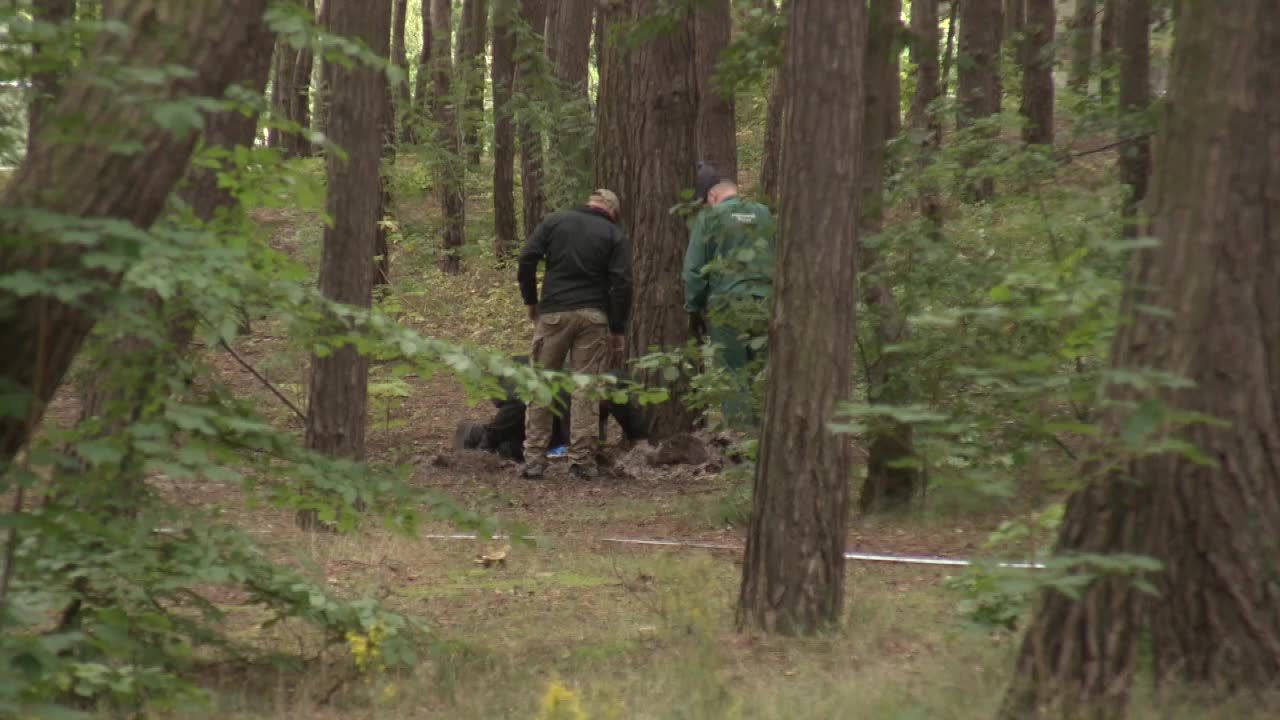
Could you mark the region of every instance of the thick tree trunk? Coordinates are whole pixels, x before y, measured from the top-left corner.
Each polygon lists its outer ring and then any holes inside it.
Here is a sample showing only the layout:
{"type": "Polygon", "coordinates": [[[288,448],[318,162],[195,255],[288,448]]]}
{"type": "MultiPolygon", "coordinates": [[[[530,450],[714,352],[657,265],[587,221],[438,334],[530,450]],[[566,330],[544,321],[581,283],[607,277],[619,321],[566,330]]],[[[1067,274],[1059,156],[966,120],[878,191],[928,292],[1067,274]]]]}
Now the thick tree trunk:
{"type": "MultiPolygon", "coordinates": [[[[1001,23],[1002,7],[1000,0],[965,0],[960,5],[959,51],[964,60],[958,64],[957,128],[971,127],[975,122],[1000,113],[1002,91],[1000,76],[1001,23]]],[[[982,178],[968,188],[967,193],[973,201],[986,201],[994,196],[994,179],[982,178]]]]}
{"type": "MultiPolygon", "coordinates": [[[[911,4],[911,59],[916,68],[916,86],[909,114],[909,123],[912,128],[922,133],[922,149],[919,168],[925,169],[942,143],[942,124],[940,115],[931,108],[940,95],[939,43],[940,39],[938,0],[914,0],[911,4]]],[[[937,189],[932,187],[922,187],[919,200],[921,215],[930,223],[929,232],[936,238],[942,226],[941,206],[937,189]]]]}
{"type": "Polygon", "coordinates": [[[631,131],[629,124],[633,116],[630,77],[630,57],[627,51],[611,41],[611,31],[626,25],[631,18],[631,11],[619,0],[599,5],[598,57],[599,83],[597,106],[594,161],[594,185],[612,190],[619,195],[623,208],[623,224],[629,231],[632,205],[634,198],[630,184],[631,172],[630,160],[634,155],[629,146],[631,131]]]}
{"type": "Polygon", "coordinates": [[[594,0],[549,0],[559,10],[547,22],[546,50],[554,73],[564,90],[574,96],[585,98],[588,90],[588,74],[594,5],[594,0]]]}
{"type": "MultiPolygon", "coordinates": [[[[94,126],[120,128],[119,145],[142,148],[139,152],[115,153],[105,147],[42,140],[38,128],[30,152],[0,198],[0,206],[82,218],[114,218],[147,228],[163,209],[170,190],[184,173],[197,137],[196,127],[180,133],[153,125],[148,107],[121,102],[118,89],[103,87],[89,70],[69,76],[58,101],[48,110],[48,117],[81,117],[94,126]]],[[[125,57],[130,64],[145,67],[187,65],[195,75],[171,80],[157,92],[176,100],[198,96],[219,96],[238,74],[254,27],[260,24],[266,0],[232,0],[217,6],[160,0],[137,0],[123,13],[132,28],[149,21],[156,31],[119,36],[103,32],[86,51],[86,68],[102,57],[125,57]]],[[[16,296],[0,290],[0,325],[10,349],[0,357],[0,383],[11,395],[28,395],[24,409],[0,417],[0,465],[10,460],[26,442],[95,321],[92,297],[69,304],[49,295],[16,296]]],[[[13,271],[82,273],[84,246],[56,243],[40,231],[14,220],[3,230],[8,242],[0,246],[0,267],[13,271]]],[[[95,279],[112,286],[118,282],[118,274],[99,270],[95,279]]]]}
{"type": "Polygon", "coordinates": [[[1104,100],[1112,98],[1112,85],[1111,74],[1116,66],[1115,50],[1117,38],[1117,18],[1119,11],[1120,0],[1104,0],[1102,15],[1099,32],[1099,62],[1100,78],[1099,83],[1100,95],[1104,100]]]}
{"type": "MultiPolygon", "coordinates": [[[[1150,44],[1151,0],[1120,0],[1116,27],[1120,47],[1119,104],[1122,113],[1139,113],[1145,111],[1151,103],[1150,77],[1151,73],[1150,44]]],[[[1131,189],[1124,207],[1125,224],[1124,233],[1133,238],[1141,233],[1141,222],[1137,214],[1146,197],[1150,165],[1150,140],[1144,134],[1121,147],[1119,165],[1121,181],[1131,189]]]]}
{"type": "Polygon", "coordinates": [[[495,223],[495,255],[500,258],[509,257],[514,254],[519,243],[514,196],[514,160],[515,138],[511,103],[515,79],[515,45],[514,25],[517,11],[516,0],[495,0],[493,10],[492,73],[494,132],[493,149],[494,159],[493,184],[495,223]]]}
{"type": "Polygon", "coordinates": [[[1074,14],[1070,23],[1070,45],[1071,49],[1068,85],[1075,92],[1082,94],[1088,93],[1092,67],[1095,29],[1097,10],[1097,0],[1076,0],[1074,14]]]}
{"type": "Polygon", "coordinates": [[[488,0],[463,0],[462,24],[460,28],[457,63],[459,77],[465,85],[465,111],[463,115],[464,142],[469,160],[472,165],[479,165],[483,151],[483,142],[485,82],[485,60],[488,41],[488,25],[489,17],[488,0]]]}
{"type": "MultiPolygon", "coordinates": [[[[546,214],[546,201],[543,186],[543,146],[541,134],[530,119],[517,117],[517,130],[520,148],[523,221],[526,232],[532,231],[546,214]]],[[[516,87],[519,92],[531,92],[540,61],[539,53],[545,53],[544,38],[548,0],[519,0],[521,21],[531,30],[530,34],[520,36],[517,43],[517,68],[516,87]]]]}
{"type": "Polygon", "coordinates": [[[394,0],[391,51],[391,61],[405,73],[404,80],[395,87],[394,125],[397,129],[397,137],[400,143],[413,144],[416,140],[413,118],[413,101],[409,75],[409,66],[406,43],[408,16],[408,0],[394,0]]]}
{"type": "MultiPolygon", "coordinates": [[[[382,195],[379,189],[384,126],[385,88],[380,71],[363,64],[333,68],[329,129],[331,139],[347,153],[345,159],[332,152],[327,160],[328,192],[327,211],[334,225],[325,228],[319,286],[325,297],[340,303],[368,309],[372,300],[372,273],[352,272],[352,268],[369,267],[374,254],[378,225],[382,218],[382,195]]],[[[325,356],[312,356],[305,446],[330,455],[360,459],[364,458],[367,405],[368,358],[361,355],[354,345],[347,345],[325,356]]],[[[361,42],[383,58],[388,53],[391,13],[390,0],[329,0],[331,32],[361,42]]],[[[305,529],[315,525],[315,514],[304,511],[297,518],[305,529]]]]}
{"type": "Polygon", "coordinates": [[[1054,141],[1054,104],[1055,92],[1053,76],[1056,15],[1054,0],[1025,0],[1027,8],[1026,25],[1020,49],[1022,56],[1022,98],[1020,110],[1026,121],[1022,134],[1024,142],[1029,144],[1052,145],[1054,141]]]}
{"type": "Polygon", "coordinates": [[[555,81],[547,91],[562,99],[564,124],[548,134],[548,152],[546,158],[547,176],[557,178],[560,190],[556,202],[563,203],[563,192],[573,188],[577,196],[589,189],[582,186],[588,181],[592,161],[592,148],[588,102],[589,62],[595,0],[550,0],[548,7],[546,50],[555,81]]]}
{"type": "Polygon", "coordinates": [[[1155,371],[1187,381],[1186,385],[1154,391],[1163,416],[1151,434],[1190,444],[1215,464],[1199,463],[1178,450],[1143,456],[1112,477],[1094,483],[1071,499],[1058,544],[1059,553],[1145,553],[1160,561],[1165,569],[1156,575],[1159,601],[1139,606],[1135,594],[1116,577],[1092,583],[1075,599],[1049,591],[1029,630],[1005,717],[1062,717],[1062,706],[1099,707],[1109,716],[1121,713],[1133,667],[1140,608],[1148,613],[1156,675],[1220,691],[1273,691],[1280,672],[1280,591],[1274,573],[1280,527],[1280,418],[1276,410],[1280,396],[1280,303],[1274,279],[1280,271],[1280,194],[1275,183],[1280,157],[1257,149],[1275,140],[1280,122],[1280,96],[1270,91],[1280,83],[1280,20],[1267,0],[1247,0],[1228,4],[1185,3],[1174,55],[1171,94],[1161,136],[1152,193],[1153,233],[1162,243],[1135,255],[1123,309],[1126,319],[1114,340],[1113,366],[1126,371],[1155,371]],[[1189,412],[1221,421],[1178,426],[1169,414],[1189,412]]]}
{"type": "Polygon", "coordinates": [[[738,626],[785,633],[811,633],[839,623],[843,605],[844,557],[852,456],[849,440],[827,429],[841,403],[849,398],[856,299],[863,60],[866,18],[863,3],[793,0],[784,71],[789,102],[782,173],[782,213],[774,288],[765,412],[738,610],[738,626]]]}
{"type": "Polygon", "coordinates": [[[714,165],[722,178],[737,180],[737,145],[734,97],[722,94],[714,81],[720,55],[730,44],[732,27],[731,0],[712,0],[697,7],[695,21],[696,43],[696,74],[698,85],[698,114],[697,157],[714,165]]]}
{"type": "MultiPolygon", "coordinates": [[[[56,99],[60,89],[60,74],[53,70],[43,70],[34,74],[32,78],[32,97],[28,113],[27,144],[28,150],[32,147],[35,131],[44,123],[44,114],[56,99]]],[[[76,0],[35,0],[32,4],[32,12],[34,20],[51,25],[61,25],[74,18],[76,7],[76,0]]],[[[37,43],[32,47],[32,55],[38,59],[48,49],[37,43]]],[[[48,58],[44,58],[45,64],[50,62],[48,58]]]]}
{"type": "MultiPolygon", "coordinates": [[[[899,82],[890,57],[896,48],[895,30],[901,11],[900,0],[870,0],[863,85],[865,101],[861,145],[861,192],[862,202],[859,234],[864,240],[879,233],[883,226],[884,179],[889,126],[888,104],[893,102],[892,86],[899,82]]],[[[907,331],[876,249],[864,244],[859,247],[859,264],[866,274],[861,280],[863,299],[871,313],[875,330],[874,359],[869,370],[871,381],[867,390],[869,402],[894,405],[910,402],[906,384],[898,377],[893,358],[885,353],[885,348],[902,341],[907,331]]],[[[888,422],[868,437],[868,473],[858,502],[863,513],[906,510],[915,496],[920,482],[919,472],[915,468],[898,466],[913,457],[913,428],[906,423],[888,422]]]]}
{"type": "Polygon", "coordinates": [[[465,184],[466,170],[462,132],[456,98],[451,86],[453,72],[451,44],[452,26],[452,0],[431,0],[431,45],[430,54],[434,91],[434,115],[443,156],[440,161],[439,193],[445,224],[442,236],[442,252],[439,263],[440,269],[448,274],[461,272],[461,258],[459,252],[465,241],[465,184]]]}
{"type": "MultiPolygon", "coordinates": [[[[1195,383],[1161,398],[1172,408],[1222,420],[1224,424],[1196,423],[1180,435],[1218,464],[1201,464],[1177,452],[1145,460],[1137,475],[1153,488],[1153,554],[1166,569],[1156,578],[1161,600],[1151,608],[1152,648],[1157,676],[1220,691],[1275,691],[1280,673],[1280,587],[1276,573],[1280,547],[1280,285],[1280,92],[1280,16],[1271,0],[1236,0],[1230,3],[1181,2],[1168,108],[1158,146],[1151,194],[1153,234],[1163,246],[1145,251],[1133,284],[1146,292],[1134,302],[1171,310],[1172,315],[1136,314],[1130,367],[1152,367],[1195,383]]],[[[1142,23],[1142,7],[1133,8],[1132,26],[1142,23]]]]}

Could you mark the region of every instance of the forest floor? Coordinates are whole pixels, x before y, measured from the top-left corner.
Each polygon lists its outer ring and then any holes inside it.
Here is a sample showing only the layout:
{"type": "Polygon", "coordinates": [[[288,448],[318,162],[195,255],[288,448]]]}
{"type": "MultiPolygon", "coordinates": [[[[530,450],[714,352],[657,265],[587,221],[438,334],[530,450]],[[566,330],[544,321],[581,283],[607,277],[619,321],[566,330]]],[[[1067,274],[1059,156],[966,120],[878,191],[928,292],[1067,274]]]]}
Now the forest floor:
{"type": "MultiPolygon", "coordinates": [[[[850,562],[847,569],[845,621],[840,631],[819,638],[779,639],[735,632],[733,611],[741,572],[740,552],[616,544],[605,538],[678,539],[742,547],[743,528],[725,526],[724,500],[738,481],[713,468],[637,469],[627,478],[583,482],[556,475],[538,483],[518,478],[515,467],[490,455],[457,452],[451,447],[457,421],[487,419],[491,407],[443,374],[408,378],[408,398],[371,397],[368,448],[371,462],[412,465],[414,486],[444,492],[466,508],[527,527],[539,540],[510,547],[504,565],[481,567],[476,556],[507,543],[445,538],[458,530],[443,523],[427,524],[416,538],[367,527],[345,535],[302,533],[286,510],[246,506],[238,485],[163,482],[158,488],[177,502],[203,508],[246,529],[276,558],[316,576],[345,597],[374,599],[427,625],[432,638],[423,663],[411,673],[357,673],[346,645],[325,645],[317,632],[288,622],[263,630],[265,615],[237,592],[210,590],[207,596],[227,612],[231,634],[254,645],[315,659],[302,666],[208,666],[199,677],[216,699],[204,717],[215,718],[683,718],[990,718],[998,704],[1017,648],[1017,634],[968,626],[956,609],[963,598],[945,582],[961,568],[850,562]],[[557,697],[569,705],[579,702],[582,714],[545,714],[545,705],[557,697]]],[[[464,275],[439,275],[427,247],[433,234],[425,209],[401,201],[393,296],[403,321],[425,334],[508,352],[522,351],[529,333],[518,302],[513,270],[479,254],[469,257],[464,275]]],[[[985,538],[1011,511],[960,512],[928,507],[916,516],[889,521],[853,520],[848,547],[860,551],[969,557],[981,553],[985,538]]],[[[267,317],[235,344],[236,353],[303,407],[307,359],[267,317]]],[[[313,267],[319,256],[320,220],[303,214],[277,211],[258,217],[276,247],[313,267]]],[[[223,381],[282,426],[301,431],[301,422],[231,356],[210,350],[204,356],[223,381]]],[[[482,222],[472,223],[473,245],[486,243],[482,222]]],[[[1178,717],[1166,708],[1143,717],[1178,717]]]]}

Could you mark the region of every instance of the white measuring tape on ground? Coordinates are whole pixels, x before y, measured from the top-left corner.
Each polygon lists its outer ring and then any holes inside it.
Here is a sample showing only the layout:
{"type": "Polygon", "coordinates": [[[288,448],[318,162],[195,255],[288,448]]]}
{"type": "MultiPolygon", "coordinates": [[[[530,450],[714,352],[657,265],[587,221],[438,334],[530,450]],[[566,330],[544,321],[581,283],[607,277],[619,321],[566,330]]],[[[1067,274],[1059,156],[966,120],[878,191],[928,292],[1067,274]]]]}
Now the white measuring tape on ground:
{"type": "MultiPolygon", "coordinates": [[[[932,556],[924,556],[848,551],[844,556],[847,560],[901,564],[944,566],[968,566],[974,564],[973,560],[932,556]]],[[[725,551],[742,552],[743,548],[732,545],[691,541],[656,539],[608,537],[599,539],[602,542],[645,546],[678,547],[725,551]]],[[[1046,566],[1041,563],[1029,562],[994,562],[994,566],[1013,569],[1042,569],[1046,566]]],[[[452,535],[424,535],[423,539],[478,539],[475,534],[454,534],[452,535]]],[[[495,535],[493,539],[508,539],[507,536],[495,535]]],[[[537,540],[537,536],[531,536],[525,539],[537,540]]]]}

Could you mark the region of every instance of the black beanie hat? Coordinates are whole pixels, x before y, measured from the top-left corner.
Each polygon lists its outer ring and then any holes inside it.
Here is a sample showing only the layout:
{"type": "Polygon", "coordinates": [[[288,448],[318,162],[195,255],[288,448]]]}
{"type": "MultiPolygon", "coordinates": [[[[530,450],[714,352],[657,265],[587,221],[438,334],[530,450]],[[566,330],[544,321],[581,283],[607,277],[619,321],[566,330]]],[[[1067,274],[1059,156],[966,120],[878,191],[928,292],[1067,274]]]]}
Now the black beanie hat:
{"type": "Polygon", "coordinates": [[[695,199],[699,202],[706,203],[709,190],[720,182],[720,177],[717,170],[709,163],[702,161],[698,161],[696,168],[695,193],[695,199]]]}

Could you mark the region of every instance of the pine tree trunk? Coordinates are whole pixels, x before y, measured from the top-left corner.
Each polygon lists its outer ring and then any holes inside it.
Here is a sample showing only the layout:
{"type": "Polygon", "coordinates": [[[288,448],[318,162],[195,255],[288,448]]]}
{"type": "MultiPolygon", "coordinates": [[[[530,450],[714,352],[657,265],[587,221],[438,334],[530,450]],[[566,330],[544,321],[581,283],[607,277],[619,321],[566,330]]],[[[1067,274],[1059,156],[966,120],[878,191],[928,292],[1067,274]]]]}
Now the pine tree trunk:
{"type": "Polygon", "coordinates": [[[546,157],[546,172],[559,180],[558,202],[564,202],[563,192],[572,189],[577,196],[585,192],[592,161],[592,143],[587,105],[590,49],[593,20],[594,0],[551,0],[548,7],[558,10],[547,18],[546,50],[555,81],[553,90],[563,98],[565,125],[548,134],[548,153],[546,157]]]}
{"type": "Polygon", "coordinates": [[[901,20],[901,4],[899,1],[899,11],[894,20],[892,28],[893,33],[891,54],[889,60],[889,74],[892,80],[888,87],[888,95],[885,106],[887,137],[893,139],[899,136],[902,130],[902,108],[901,65],[902,47],[900,39],[905,32],[901,20]]]}
{"type": "Polygon", "coordinates": [[[1019,33],[1023,32],[1027,21],[1028,11],[1026,7],[1027,0],[1004,0],[1004,35],[1012,44],[1019,33]]]}
{"type": "MultiPolygon", "coordinates": [[[[541,134],[531,120],[517,116],[517,131],[520,147],[523,224],[527,232],[539,224],[546,213],[546,201],[543,186],[543,146],[541,134]]],[[[518,38],[517,49],[516,89],[521,92],[528,92],[532,90],[539,60],[538,53],[545,53],[544,38],[548,0],[519,0],[521,21],[531,30],[530,36],[518,38]]]]}
{"type": "Polygon", "coordinates": [[[633,188],[629,185],[632,172],[629,161],[634,155],[628,144],[631,137],[629,122],[632,118],[630,71],[630,57],[625,49],[612,42],[611,31],[625,26],[631,19],[631,10],[620,0],[606,1],[599,6],[597,23],[599,87],[597,105],[594,162],[594,186],[612,190],[619,195],[622,203],[623,227],[630,229],[634,198],[633,188]]]}
{"type": "Polygon", "coordinates": [[[1116,65],[1115,53],[1117,24],[1120,0],[1104,0],[1104,4],[1099,32],[1099,64],[1100,76],[1099,85],[1101,98],[1105,100],[1110,99],[1112,95],[1112,85],[1111,74],[1116,65]]]}
{"type": "MultiPolygon", "coordinates": [[[[774,75],[769,96],[765,130],[763,156],[759,179],[760,194],[769,201],[776,203],[779,187],[779,175],[782,149],[782,134],[786,97],[783,85],[783,74],[780,69],[774,75]]],[[[765,9],[774,12],[784,12],[787,10],[775,7],[774,2],[766,2],[765,9]]]]}
{"type": "MultiPolygon", "coordinates": [[[[999,113],[1001,105],[1000,55],[1002,22],[1002,6],[1000,0],[964,0],[960,6],[959,51],[964,60],[958,64],[957,105],[957,127],[962,129],[972,126],[975,122],[999,113]]],[[[994,195],[994,179],[983,177],[966,190],[971,200],[979,202],[991,199],[994,195]]],[[[968,162],[973,163],[977,158],[970,158],[968,162]]]]}
{"type": "Polygon", "coordinates": [[[732,32],[731,0],[712,0],[697,7],[695,21],[696,43],[696,74],[698,85],[698,110],[697,157],[714,165],[722,178],[737,181],[737,143],[734,99],[732,95],[723,95],[714,81],[721,53],[729,46],[732,32]]]}
{"type": "Polygon", "coordinates": [[[1188,382],[1177,389],[1157,389],[1155,397],[1135,398],[1133,390],[1111,390],[1121,399],[1154,401],[1161,410],[1152,438],[1187,442],[1214,462],[1206,465],[1176,451],[1145,455],[1072,497],[1059,539],[1058,553],[1148,553],[1164,565],[1155,578],[1159,601],[1144,604],[1120,577],[1093,582],[1074,598],[1048,590],[1028,633],[1004,714],[1005,718],[1064,717],[1063,708],[1083,708],[1095,715],[1120,716],[1131,680],[1140,620],[1149,620],[1156,677],[1223,691],[1273,691],[1280,668],[1280,592],[1274,573],[1280,527],[1280,422],[1275,409],[1280,392],[1280,313],[1274,278],[1280,271],[1280,196],[1271,181],[1280,169],[1280,155],[1257,152],[1280,128],[1280,96],[1269,90],[1280,83],[1280,19],[1266,0],[1246,0],[1229,4],[1184,3],[1174,56],[1171,95],[1162,129],[1152,191],[1153,232],[1162,245],[1137,252],[1113,349],[1113,366],[1124,371],[1156,371],[1188,382]],[[1177,428],[1168,415],[1187,412],[1220,420],[1177,428]]]}
{"type": "MultiPolygon", "coordinates": [[[[694,20],[691,14],[674,19],[670,30],[630,50],[631,121],[627,123],[627,166],[630,176],[623,202],[624,219],[633,248],[633,284],[635,296],[645,301],[635,303],[627,341],[634,359],[655,349],[669,350],[684,346],[688,338],[687,316],[683,308],[683,290],[680,277],[688,231],[684,220],[669,210],[680,201],[682,191],[694,185],[697,120],[697,83],[694,71],[694,20]]],[[[692,416],[679,398],[680,385],[663,382],[660,372],[639,373],[637,381],[654,386],[666,386],[673,391],[672,400],[649,408],[649,429],[652,437],[663,438],[692,428],[692,416]]],[[[636,18],[654,13],[662,0],[639,0],[635,5],[636,18]]]]}
{"type": "Polygon", "coordinates": [[[431,114],[432,78],[431,61],[432,41],[431,0],[420,0],[421,12],[422,44],[418,58],[414,82],[412,119],[410,123],[415,140],[420,139],[426,131],[431,114]]]}
{"type": "MultiPolygon", "coordinates": [[[[1151,102],[1150,76],[1151,72],[1150,45],[1151,0],[1122,0],[1118,9],[1117,25],[1118,43],[1120,47],[1119,104],[1122,113],[1136,113],[1146,111],[1151,102]]],[[[1150,154],[1150,140],[1144,136],[1123,145],[1120,152],[1119,167],[1121,181],[1131,189],[1124,207],[1125,225],[1124,231],[1127,236],[1135,237],[1141,233],[1141,222],[1137,214],[1146,196],[1151,163],[1150,154]]]]}
{"type": "Polygon", "coordinates": [[[1056,16],[1054,0],[1026,0],[1027,10],[1026,24],[1021,47],[1023,71],[1021,113],[1027,122],[1022,133],[1023,141],[1030,144],[1052,145],[1054,141],[1054,104],[1055,92],[1053,76],[1056,16]]]}
{"type": "Polygon", "coordinates": [[[945,47],[941,63],[940,86],[940,97],[947,97],[950,91],[949,86],[954,64],[956,30],[959,23],[959,12],[961,0],[950,0],[950,4],[948,17],[947,34],[945,40],[945,47]]]}
{"type": "Polygon", "coordinates": [[[438,266],[443,272],[453,274],[461,271],[461,257],[459,252],[465,241],[465,187],[466,167],[463,144],[463,136],[455,94],[451,86],[453,73],[451,44],[452,28],[452,0],[430,0],[432,37],[430,54],[434,91],[434,114],[442,155],[439,183],[440,205],[443,210],[445,227],[442,236],[442,252],[438,266]]]}
{"type": "Polygon", "coordinates": [[[409,75],[409,66],[406,43],[408,16],[408,0],[394,0],[391,51],[392,62],[405,73],[404,79],[395,89],[395,125],[399,142],[406,144],[416,143],[413,118],[413,101],[409,75]]]}
{"type": "Polygon", "coordinates": [[[482,134],[484,123],[485,71],[485,59],[488,42],[488,23],[489,19],[488,0],[463,0],[463,14],[459,37],[458,60],[459,76],[464,84],[466,101],[463,122],[465,132],[464,141],[469,161],[474,166],[480,163],[484,145],[482,134]]]}
{"type": "MultiPolygon", "coordinates": [[[[317,132],[327,135],[331,81],[332,63],[326,62],[321,58],[317,58],[318,69],[315,73],[315,85],[313,119],[313,126],[317,132]]],[[[330,27],[329,17],[331,0],[319,0],[321,4],[318,23],[320,27],[327,31],[330,27]]]]}
{"type": "MultiPolygon", "coordinates": [[[[1134,300],[1134,307],[1156,306],[1174,314],[1135,313],[1129,367],[1151,367],[1195,383],[1161,398],[1172,409],[1200,414],[1226,422],[1195,424],[1179,435],[1218,465],[1206,465],[1175,452],[1150,458],[1141,463],[1136,475],[1153,489],[1153,554],[1166,569],[1156,577],[1160,601],[1152,604],[1151,635],[1156,677],[1223,692],[1274,693],[1280,674],[1280,585],[1276,576],[1280,542],[1280,287],[1280,92],[1280,16],[1271,0],[1235,0],[1230,3],[1181,3],[1171,76],[1170,97],[1158,145],[1151,191],[1152,233],[1163,246],[1143,251],[1133,286],[1146,291],[1134,300]]],[[[1142,7],[1131,8],[1134,24],[1142,27],[1142,7]]]]}
{"type": "Polygon", "coordinates": [[[546,44],[548,56],[554,73],[564,90],[574,96],[585,98],[588,90],[588,74],[594,2],[590,0],[550,0],[550,4],[558,8],[553,20],[548,19],[546,44]]]}
{"type": "Polygon", "coordinates": [[[511,257],[519,244],[514,194],[514,159],[515,137],[511,103],[515,79],[515,49],[516,41],[513,28],[517,13],[516,0],[495,0],[493,10],[492,75],[494,131],[493,149],[494,159],[493,184],[495,223],[495,255],[500,258],[511,257]]]}
{"type": "MultiPolygon", "coordinates": [[[[303,157],[311,155],[311,144],[306,134],[311,125],[311,100],[310,96],[314,57],[310,49],[304,48],[296,50],[289,48],[285,58],[286,67],[281,70],[288,73],[289,79],[285,90],[288,94],[285,99],[287,119],[303,131],[286,133],[280,138],[286,157],[303,157]]],[[[315,0],[307,0],[306,7],[313,18],[315,15],[315,0]]]]}
{"type": "MultiPolygon", "coordinates": [[[[290,61],[292,51],[285,38],[279,38],[276,42],[272,64],[270,102],[273,115],[278,118],[285,119],[289,117],[288,108],[291,92],[292,69],[290,61]]],[[[284,149],[285,141],[285,133],[274,125],[267,130],[267,147],[284,149]]]]}
{"type": "MultiPolygon", "coordinates": [[[[45,70],[32,75],[33,96],[28,112],[27,143],[28,151],[32,145],[34,133],[43,123],[45,112],[55,101],[60,89],[60,76],[53,71],[45,70]]],[[[34,0],[31,9],[34,20],[51,25],[62,25],[75,17],[76,0],[34,0]]],[[[32,55],[39,58],[46,49],[39,43],[34,43],[32,50],[32,55]]]]}
{"type": "MultiPolygon", "coordinates": [[[[95,125],[120,129],[119,143],[141,148],[138,152],[114,153],[103,147],[41,139],[38,127],[29,154],[0,197],[0,207],[84,218],[115,218],[146,229],[164,209],[170,190],[185,172],[198,135],[194,130],[180,133],[153,125],[149,107],[121,101],[119,90],[97,83],[92,64],[102,57],[123,57],[131,65],[144,67],[183,66],[193,69],[193,76],[170,80],[157,91],[174,100],[221,95],[239,73],[255,27],[260,27],[266,0],[229,0],[215,6],[162,0],[136,0],[122,11],[131,28],[147,17],[166,20],[157,32],[135,33],[124,38],[104,32],[86,48],[85,72],[70,74],[57,101],[47,109],[47,118],[79,116],[95,125]]],[[[93,297],[69,304],[49,295],[18,296],[0,290],[0,330],[9,347],[0,357],[0,383],[12,395],[30,394],[21,413],[0,416],[0,466],[9,461],[25,445],[95,321],[93,297]]],[[[6,242],[0,245],[0,266],[10,272],[21,270],[81,273],[85,246],[51,243],[37,230],[12,220],[4,230],[6,242]]],[[[113,287],[120,279],[116,273],[100,269],[94,278],[113,287]]]]}
{"type": "MultiPolygon", "coordinates": [[[[940,115],[931,108],[940,95],[939,43],[940,39],[938,0],[913,0],[911,4],[911,59],[916,68],[916,86],[908,119],[911,127],[922,133],[922,148],[919,167],[923,171],[932,160],[932,156],[942,147],[942,124],[940,115]]],[[[942,215],[937,188],[923,186],[919,199],[921,215],[929,221],[929,232],[936,240],[942,226],[942,215]]]]}
{"type": "MultiPolygon", "coordinates": [[[[328,192],[327,211],[334,224],[325,228],[319,286],[324,296],[339,303],[367,309],[372,303],[372,272],[352,272],[352,268],[370,267],[374,254],[378,225],[382,218],[380,178],[386,90],[382,72],[363,64],[333,67],[329,127],[330,138],[345,151],[345,159],[332,152],[327,160],[328,192]]],[[[330,455],[360,460],[364,459],[369,358],[362,356],[354,345],[346,345],[325,356],[312,356],[305,446],[330,455]]],[[[388,54],[391,13],[390,0],[329,0],[331,32],[363,43],[383,58],[388,54]]],[[[297,522],[305,528],[315,527],[315,513],[300,511],[297,522]]]]}
{"type": "Polygon", "coordinates": [[[1068,79],[1068,87],[1080,94],[1087,94],[1092,70],[1094,39],[1097,10],[1097,0],[1076,0],[1075,11],[1070,24],[1070,36],[1071,58],[1068,79]]]}
{"type": "MultiPolygon", "coordinates": [[[[863,86],[865,101],[861,143],[861,210],[859,234],[864,240],[878,234],[883,229],[884,181],[889,125],[888,104],[893,101],[892,85],[899,83],[891,62],[891,54],[896,50],[895,29],[901,10],[900,0],[872,0],[869,4],[863,86]]],[[[860,281],[863,299],[871,313],[875,330],[874,357],[869,368],[868,402],[895,405],[909,403],[905,382],[898,378],[893,358],[885,353],[885,348],[902,341],[907,333],[906,323],[899,310],[876,249],[863,243],[859,249],[859,264],[865,274],[860,281]]],[[[888,422],[868,437],[868,473],[858,502],[863,513],[903,511],[908,508],[920,485],[919,471],[911,467],[895,467],[913,456],[913,428],[906,423],[888,422]]]]}
{"type": "Polygon", "coordinates": [[[850,397],[856,302],[862,88],[866,22],[864,3],[792,0],[784,73],[789,102],[783,162],[780,228],[769,343],[770,352],[763,426],[738,610],[738,626],[782,633],[812,633],[839,623],[843,607],[845,542],[852,457],[849,440],[828,430],[839,405],[850,397]]]}

